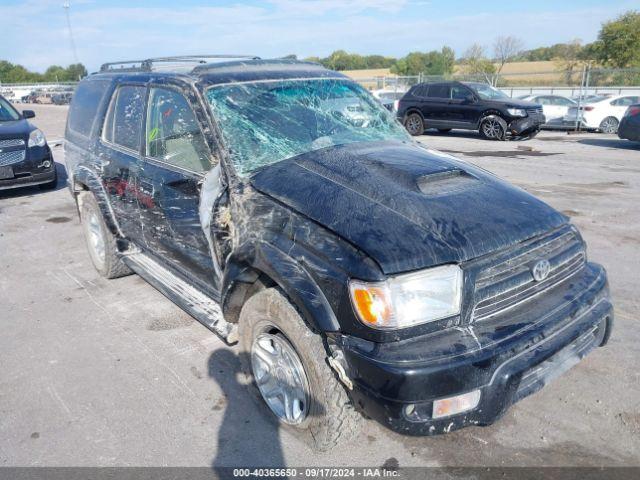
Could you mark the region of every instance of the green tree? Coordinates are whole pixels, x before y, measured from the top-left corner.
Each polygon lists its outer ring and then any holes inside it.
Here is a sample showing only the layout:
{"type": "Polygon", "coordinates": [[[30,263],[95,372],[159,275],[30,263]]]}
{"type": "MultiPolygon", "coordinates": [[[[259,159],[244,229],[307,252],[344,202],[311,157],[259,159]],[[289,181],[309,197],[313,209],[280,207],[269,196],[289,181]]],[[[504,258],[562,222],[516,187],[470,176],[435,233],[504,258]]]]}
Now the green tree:
{"type": "Polygon", "coordinates": [[[469,47],[465,52],[463,56],[463,69],[464,73],[482,78],[488,83],[493,84],[496,80],[496,68],[492,61],[487,58],[485,54],[485,50],[483,46],[476,43],[469,47]]]}
{"type": "Polygon", "coordinates": [[[5,83],[20,83],[53,82],[77,81],[87,75],[87,69],[80,63],[70,65],[66,68],[56,65],[49,66],[44,74],[29,71],[25,67],[2,60],[0,60],[0,82],[5,83]]]}
{"type": "Polygon", "coordinates": [[[435,75],[444,75],[452,73],[455,60],[455,52],[450,48],[446,46],[439,51],[421,52],[412,52],[400,59],[391,67],[391,71],[399,75],[416,75],[420,74],[435,75]]]}
{"type": "Polygon", "coordinates": [[[598,39],[594,47],[596,59],[603,64],[618,68],[631,67],[640,67],[640,11],[628,11],[615,20],[603,24],[599,34],[598,39]]]}

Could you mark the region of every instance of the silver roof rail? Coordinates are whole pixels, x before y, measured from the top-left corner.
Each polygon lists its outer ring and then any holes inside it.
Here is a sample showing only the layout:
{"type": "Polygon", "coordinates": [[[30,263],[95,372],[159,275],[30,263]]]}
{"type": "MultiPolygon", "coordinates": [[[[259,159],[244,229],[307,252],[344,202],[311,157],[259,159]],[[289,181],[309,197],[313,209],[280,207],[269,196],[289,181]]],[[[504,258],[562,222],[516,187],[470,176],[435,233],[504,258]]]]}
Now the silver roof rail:
{"type": "Polygon", "coordinates": [[[193,63],[200,64],[204,64],[209,63],[208,60],[217,59],[259,60],[260,57],[253,55],[211,54],[213,55],[193,55],[173,56],[152,58],[143,60],[132,60],[104,63],[100,68],[100,73],[109,72],[149,72],[154,70],[154,66],[160,66],[157,64],[182,64],[186,66],[193,63]]]}

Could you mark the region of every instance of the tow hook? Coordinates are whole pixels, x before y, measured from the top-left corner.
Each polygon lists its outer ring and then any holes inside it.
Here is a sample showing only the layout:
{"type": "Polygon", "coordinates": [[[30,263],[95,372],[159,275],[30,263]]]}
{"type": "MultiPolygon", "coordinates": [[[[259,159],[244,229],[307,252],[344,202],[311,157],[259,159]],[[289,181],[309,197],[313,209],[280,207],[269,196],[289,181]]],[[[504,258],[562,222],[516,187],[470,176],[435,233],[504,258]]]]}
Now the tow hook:
{"type": "Polygon", "coordinates": [[[327,356],[328,362],[331,367],[337,374],[339,379],[349,390],[353,390],[353,384],[347,375],[343,365],[344,359],[342,352],[338,351],[334,351],[332,356],[327,356]]]}

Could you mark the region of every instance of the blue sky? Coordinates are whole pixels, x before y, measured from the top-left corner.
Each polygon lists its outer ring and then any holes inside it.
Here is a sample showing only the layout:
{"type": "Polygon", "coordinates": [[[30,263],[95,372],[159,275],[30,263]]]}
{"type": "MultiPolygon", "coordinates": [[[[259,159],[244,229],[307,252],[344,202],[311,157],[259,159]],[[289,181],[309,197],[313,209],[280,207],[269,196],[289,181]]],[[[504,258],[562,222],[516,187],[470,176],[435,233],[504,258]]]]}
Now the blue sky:
{"type": "MultiPolygon", "coordinates": [[[[123,0],[71,0],[71,21],[79,59],[92,71],[105,61],[177,54],[227,53],[255,54],[266,58],[294,53],[302,57],[312,55],[325,56],[337,48],[364,54],[377,53],[400,57],[411,51],[438,49],[446,43],[459,54],[476,41],[490,49],[495,36],[514,35],[521,38],[528,49],[579,38],[586,42],[594,41],[602,22],[614,18],[626,10],[639,7],[637,1],[565,0],[532,0],[520,2],[497,1],[485,2],[466,0],[275,0],[259,1],[217,0],[210,1],[180,0],[127,1],[123,0]]],[[[74,61],[61,0],[0,0],[0,16],[3,31],[0,46],[0,58],[40,71],[52,64],[66,65],[74,61]]]]}

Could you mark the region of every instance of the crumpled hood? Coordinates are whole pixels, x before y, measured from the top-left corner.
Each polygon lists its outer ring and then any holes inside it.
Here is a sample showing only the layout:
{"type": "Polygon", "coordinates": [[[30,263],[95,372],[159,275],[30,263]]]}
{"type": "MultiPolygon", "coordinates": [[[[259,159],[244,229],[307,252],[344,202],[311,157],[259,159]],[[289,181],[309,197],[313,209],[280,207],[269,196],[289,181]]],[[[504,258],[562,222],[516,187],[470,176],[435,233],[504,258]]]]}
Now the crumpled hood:
{"type": "Polygon", "coordinates": [[[365,252],[376,260],[386,274],[398,273],[446,263],[455,263],[475,258],[546,232],[565,223],[567,218],[536,198],[484,171],[452,157],[410,143],[376,142],[333,147],[311,152],[262,168],[250,178],[254,188],[276,199],[326,227],[365,252]]]}

